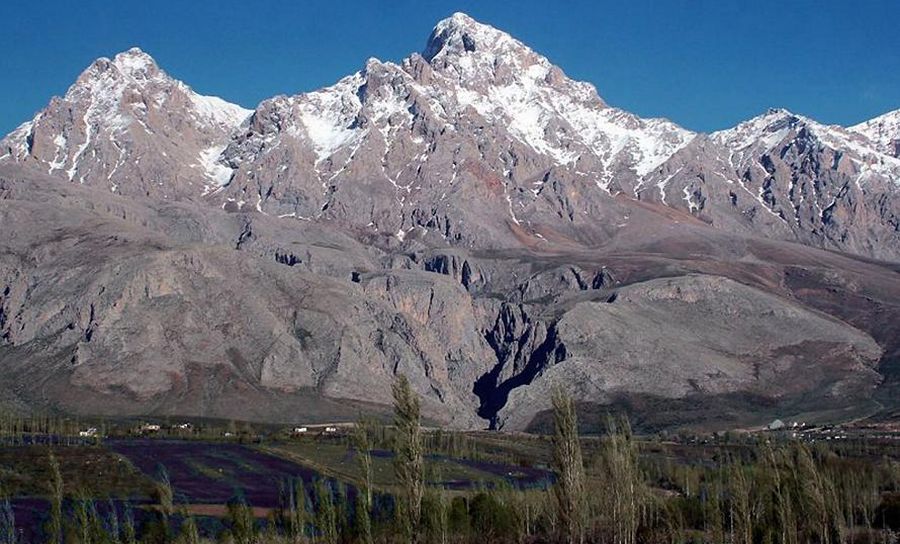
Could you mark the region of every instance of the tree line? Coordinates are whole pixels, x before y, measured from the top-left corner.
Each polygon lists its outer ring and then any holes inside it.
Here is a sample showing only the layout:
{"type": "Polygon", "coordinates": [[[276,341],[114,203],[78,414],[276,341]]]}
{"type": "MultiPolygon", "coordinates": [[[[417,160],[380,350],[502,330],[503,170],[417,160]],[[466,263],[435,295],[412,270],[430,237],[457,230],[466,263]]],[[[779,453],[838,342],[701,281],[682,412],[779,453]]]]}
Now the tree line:
{"type": "MultiPolygon", "coordinates": [[[[900,462],[890,457],[863,460],[846,456],[827,446],[761,439],[751,448],[720,452],[715,459],[701,462],[649,462],[641,456],[641,446],[626,418],[608,418],[606,435],[589,449],[579,435],[575,402],[561,390],[553,392],[552,484],[545,489],[522,489],[504,483],[473,490],[455,491],[427,483],[441,478],[425,473],[429,440],[440,447],[472,453],[474,446],[449,434],[426,438],[421,425],[420,400],[403,375],[393,384],[394,418],[389,436],[397,485],[388,492],[374,488],[372,450],[387,439],[383,425],[363,419],[346,438],[362,478],[353,487],[324,477],[308,482],[297,480],[283,484],[281,504],[262,521],[247,503],[237,499],[228,504],[223,529],[201,538],[201,520],[176,503],[175,492],[163,468],[158,475],[155,506],[137,516],[128,504],[104,504],[85,496],[65,497],[59,464],[50,451],[49,512],[42,532],[48,544],[200,543],[209,538],[234,544],[453,543],[597,543],[826,544],[896,542],[900,528],[900,462]]],[[[13,511],[8,496],[0,501],[0,544],[18,544],[13,511]]]]}

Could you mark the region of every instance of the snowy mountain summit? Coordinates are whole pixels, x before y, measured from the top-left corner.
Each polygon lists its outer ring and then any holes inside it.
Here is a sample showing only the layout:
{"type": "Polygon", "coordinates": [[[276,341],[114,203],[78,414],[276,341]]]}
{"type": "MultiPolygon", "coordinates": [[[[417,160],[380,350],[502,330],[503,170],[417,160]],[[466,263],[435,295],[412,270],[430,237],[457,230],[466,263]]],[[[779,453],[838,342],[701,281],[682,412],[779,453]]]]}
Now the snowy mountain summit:
{"type": "Polygon", "coordinates": [[[896,110],[851,127],[850,130],[864,135],[877,144],[879,151],[896,157],[900,157],[900,110],[896,110]]]}
{"type": "Polygon", "coordinates": [[[215,168],[207,158],[210,149],[222,149],[233,131],[252,113],[218,98],[199,95],[182,82],[173,79],[160,69],[152,57],[136,47],[110,58],[99,58],[85,70],[62,98],[54,98],[48,107],[17,129],[4,140],[3,145],[15,160],[39,164],[51,174],[84,184],[106,186],[112,191],[127,194],[154,194],[166,197],[201,190],[204,183],[216,181],[215,168]]]}

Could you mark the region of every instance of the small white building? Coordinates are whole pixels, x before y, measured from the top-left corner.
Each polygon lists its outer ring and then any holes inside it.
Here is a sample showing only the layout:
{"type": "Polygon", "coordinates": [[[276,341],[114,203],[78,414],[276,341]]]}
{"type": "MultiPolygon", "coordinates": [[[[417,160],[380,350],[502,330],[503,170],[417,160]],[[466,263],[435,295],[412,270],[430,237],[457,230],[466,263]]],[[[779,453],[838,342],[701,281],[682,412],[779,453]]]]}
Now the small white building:
{"type": "Polygon", "coordinates": [[[293,430],[293,434],[301,434],[309,432],[307,427],[295,427],[293,430]]]}
{"type": "Polygon", "coordinates": [[[98,434],[98,429],[92,427],[85,430],[79,432],[79,437],[96,437],[98,434]]]}
{"type": "Polygon", "coordinates": [[[337,428],[335,427],[326,427],[325,430],[326,433],[333,433],[337,432],[337,428]]]}
{"type": "Polygon", "coordinates": [[[161,426],[158,424],[145,424],[140,427],[140,432],[147,433],[158,432],[161,430],[161,426]]]}

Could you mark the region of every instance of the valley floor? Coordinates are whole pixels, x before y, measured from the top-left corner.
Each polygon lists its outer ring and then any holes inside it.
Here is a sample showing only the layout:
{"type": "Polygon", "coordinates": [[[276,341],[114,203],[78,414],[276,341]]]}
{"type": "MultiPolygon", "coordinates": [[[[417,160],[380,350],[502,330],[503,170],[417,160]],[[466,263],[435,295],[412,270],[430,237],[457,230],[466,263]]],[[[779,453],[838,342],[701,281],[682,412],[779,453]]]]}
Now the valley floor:
{"type": "MultiPolygon", "coordinates": [[[[353,439],[353,426],[293,429],[220,422],[165,423],[105,422],[75,433],[76,426],[42,422],[54,432],[34,432],[35,422],[19,422],[4,430],[0,450],[0,532],[20,543],[46,541],[53,520],[54,482],[58,473],[65,542],[129,542],[128,530],[142,542],[185,542],[187,532],[222,541],[256,542],[238,539],[242,531],[286,542],[299,509],[306,536],[320,542],[365,542],[359,532],[358,499],[367,482],[353,439]],[[335,540],[328,539],[329,525],[333,523],[335,540]],[[104,531],[104,541],[90,531],[104,531]]],[[[633,531],[642,541],[764,541],[766,529],[753,523],[744,528],[749,540],[737,536],[734,516],[743,509],[755,516],[774,516],[777,528],[789,523],[799,542],[822,542],[803,517],[816,511],[842,541],[889,537],[900,521],[900,430],[889,423],[868,423],[841,427],[789,424],[778,430],[704,435],[608,435],[580,439],[585,461],[589,541],[613,541],[616,531],[633,531]],[[620,527],[607,516],[620,507],[623,480],[637,485],[628,497],[641,507],[631,512],[633,527],[620,527]],[[634,466],[621,462],[633,453],[634,466]],[[791,519],[782,509],[791,507],[791,519]]],[[[464,433],[430,429],[423,435],[425,487],[422,531],[429,531],[427,541],[469,542],[488,532],[492,541],[527,542],[556,541],[555,492],[557,478],[552,437],[519,433],[479,432],[464,433]]],[[[370,529],[373,541],[402,541],[397,509],[404,490],[395,460],[393,428],[373,424],[370,459],[373,498],[370,529]]]]}

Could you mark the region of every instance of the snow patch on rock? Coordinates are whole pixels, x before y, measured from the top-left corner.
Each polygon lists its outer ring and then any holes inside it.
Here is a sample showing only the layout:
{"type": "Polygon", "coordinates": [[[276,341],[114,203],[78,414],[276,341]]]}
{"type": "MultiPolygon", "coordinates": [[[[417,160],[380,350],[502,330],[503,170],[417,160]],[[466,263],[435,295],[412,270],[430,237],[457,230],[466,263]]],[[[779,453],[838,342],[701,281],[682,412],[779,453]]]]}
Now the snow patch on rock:
{"type": "Polygon", "coordinates": [[[218,145],[204,149],[199,156],[199,163],[206,175],[213,183],[214,187],[207,187],[206,192],[218,188],[226,186],[230,181],[234,170],[218,161],[222,153],[226,149],[227,145],[218,145]]]}

